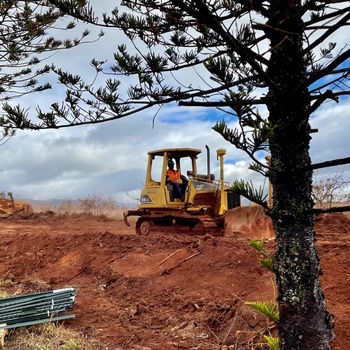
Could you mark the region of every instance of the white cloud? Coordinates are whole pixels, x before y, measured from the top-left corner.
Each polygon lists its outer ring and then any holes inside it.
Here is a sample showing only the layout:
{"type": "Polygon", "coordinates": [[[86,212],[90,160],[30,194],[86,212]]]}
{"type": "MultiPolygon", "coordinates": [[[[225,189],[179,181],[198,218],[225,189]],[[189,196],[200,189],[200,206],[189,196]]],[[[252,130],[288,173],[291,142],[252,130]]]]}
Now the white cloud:
{"type": "Polygon", "coordinates": [[[314,142],[317,146],[317,152],[316,150],[312,152],[312,159],[316,162],[325,161],[330,159],[348,157],[349,153],[350,140],[349,139],[349,119],[350,99],[346,99],[340,103],[342,104],[330,103],[326,104],[316,112],[311,121],[312,127],[319,129],[318,133],[312,135],[312,145],[314,142]]]}

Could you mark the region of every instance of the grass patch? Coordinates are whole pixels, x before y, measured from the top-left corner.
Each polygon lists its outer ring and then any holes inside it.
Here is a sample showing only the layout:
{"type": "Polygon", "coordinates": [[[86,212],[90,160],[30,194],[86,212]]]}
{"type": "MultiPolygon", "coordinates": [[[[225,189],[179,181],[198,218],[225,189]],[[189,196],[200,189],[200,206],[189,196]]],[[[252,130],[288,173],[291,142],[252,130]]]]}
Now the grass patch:
{"type": "Polygon", "coordinates": [[[8,295],[6,291],[0,291],[0,299],[4,299],[8,297],[8,295]]]}
{"type": "Polygon", "coordinates": [[[8,279],[0,279],[0,287],[8,287],[13,285],[14,284],[12,280],[8,279]]]}
{"type": "MultiPolygon", "coordinates": [[[[6,289],[4,288],[10,287],[14,285],[13,281],[9,279],[0,279],[0,288],[6,289]]],[[[0,290],[0,299],[4,299],[9,297],[7,292],[6,291],[0,290]]]]}
{"type": "Polygon", "coordinates": [[[100,344],[97,340],[89,339],[81,333],[71,330],[63,325],[50,322],[50,323],[39,324],[37,325],[15,329],[10,331],[5,341],[4,350],[18,350],[83,350],[112,350],[105,346],[100,344]]]}

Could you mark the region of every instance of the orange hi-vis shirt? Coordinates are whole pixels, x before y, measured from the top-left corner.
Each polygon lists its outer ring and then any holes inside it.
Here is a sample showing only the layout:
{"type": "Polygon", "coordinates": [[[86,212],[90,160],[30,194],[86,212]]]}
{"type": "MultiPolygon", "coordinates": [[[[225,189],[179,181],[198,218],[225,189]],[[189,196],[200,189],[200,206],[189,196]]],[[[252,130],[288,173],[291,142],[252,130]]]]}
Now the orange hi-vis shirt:
{"type": "Polygon", "coordinates": [[[166,175],[167,173],[168,181],[172,182],[176,182],[180,184],[182,183],[182,181],[180,177],[180,173],[177,171],[168,169],[166,175]]]}

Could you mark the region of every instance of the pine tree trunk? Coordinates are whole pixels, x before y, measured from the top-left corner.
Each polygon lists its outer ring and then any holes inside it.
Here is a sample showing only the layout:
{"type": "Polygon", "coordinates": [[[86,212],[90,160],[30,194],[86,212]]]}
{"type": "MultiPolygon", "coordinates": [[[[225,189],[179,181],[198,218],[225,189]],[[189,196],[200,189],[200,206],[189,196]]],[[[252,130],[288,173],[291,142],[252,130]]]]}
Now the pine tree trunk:
{"type": "Polygon", "coordinates": [[[267,35],[271,40],[271,58],[267,73],[272,83],[269,88],[268,96],[269,120],[273,128],[273,135],[269,140],[272,170],[269,176],[273,187],[273,205],[272,216],[276,237],[276,248],[274,266],[276,277],[280,317],[278,328],[280,340],[280,350],[323,350],[330,349],[330,343],[333,337],[331,317],[327,310],[319,279],[321,272],[319,259],[315,244],[314,217],[307,212],[314,206],[311,195],[312,187],[312,172],[306,169],[311,163],[309,154],[310,130],[308,110],[309,104],[309,94],[305,83],[306,75],[304,57],[302,50],[302,24],[299,9],[299,1],[287,0],[276,0],[271,7],[273,16],[268,25],[267,35]]]}

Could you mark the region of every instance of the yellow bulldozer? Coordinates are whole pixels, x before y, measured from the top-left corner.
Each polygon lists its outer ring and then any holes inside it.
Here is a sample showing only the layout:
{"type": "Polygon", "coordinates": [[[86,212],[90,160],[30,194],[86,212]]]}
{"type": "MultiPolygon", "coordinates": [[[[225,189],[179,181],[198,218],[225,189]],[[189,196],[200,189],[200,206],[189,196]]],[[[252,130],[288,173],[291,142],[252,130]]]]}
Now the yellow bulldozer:
{"type": "Polygon", "coordinates": [[[204,175],[197,172],[197,159],[202,150],[193,148],[174,148],[162,149],[148,152],[148,160],[145,184],[140,196],[140,206],[136,209],[128,210],[123,213],[126,225],[130,226],[128,219],[131,216],[137,216],[136,227],[136,233],[146,235],[153,231],[170,232],[184,232],[196,235],[203,235],[207,233],[214,235],[223,235],[229,233],[244,232],[252,238],[269,238],[273,236],[273,230],[271,221],[264,213],[263,209],[258,206],[241,206],[241,197],[230,190],[230,185],[224,181],[224,157],[227,151],[219,148],[216,153],[220,163],[220,174],[219,179],[215,180],[215,175],[210,172],[210,151],[207,145],[207,171],[204,175]],[[173,181],[169,181],[169,168],[173,163],[180,175],[180,186],[173,181]],[[186,169],[187,176],[182,172],[186,169]]]}
{"type": "Polygon", "coordinates": [[[7,198],[5,192],[1,192],[0,195],[0,218],[7,218],[15,216],[21,218],[27,218],[34,213],[32,206],[27,203],[23,201],[20,201],[14,200],[12,192],[7,192],[7,198]]]}

